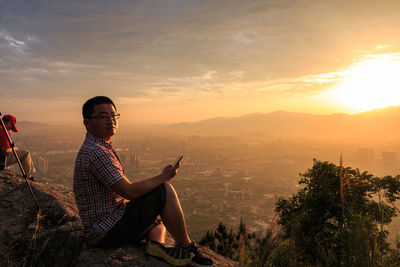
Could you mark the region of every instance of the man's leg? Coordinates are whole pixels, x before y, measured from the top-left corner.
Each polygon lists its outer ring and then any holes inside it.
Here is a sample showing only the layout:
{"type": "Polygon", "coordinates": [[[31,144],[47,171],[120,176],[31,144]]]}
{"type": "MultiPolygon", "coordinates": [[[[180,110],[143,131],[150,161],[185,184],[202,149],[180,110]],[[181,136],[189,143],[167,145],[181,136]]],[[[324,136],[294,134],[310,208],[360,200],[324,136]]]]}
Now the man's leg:
{"type": "Polygon", "coordinates": [[[151,229],[147,236],[148,241],[149,240],[156,241],[160,243],[165,243],[166,231],[166,230],[165,226],[161,223],[160,224],[151,229]]]}
{"type": "Polygon", "coordinates": [[[189,246],[192,243],[187,233],[186,223],[182,209],[177,195],[172,185],[168,183],[165,183],[166,193],[166,203],[163,211],[161,215],[163,223],[164,223],[166,228],[174,239],[178,246],[185,247],[189,246]]]}
{"type": "Polygon", "coordinates": [[[17,161],[15,157],[13,152],[9,152],[11,153],[7,153],[6,156],[6,161],[7,167],[9,166],[17,163],[17,161]]]}
{"type": "Polygon", "coordinates": [[[27,177],[31,177],[36,171],[29,151],[19,150],[18,149],[17,154],[21,161],[21,163],[27,175],[27,177]]]}
{"type": "MultiPolygon", "coordinates": [[[[28,177],[32,176],[36,171],[32,160],[29,151],[19,150],[17,151],[16,151],[19,158],[21,162],[21,164],[24,170],[28,177]]],[[[11,165],[17,163],[17,159],[15,157],[13,152],[7,154],[7,165],[11,165]]]]}
{"type": "Polygon", "coordinates": [[[196,243],[192,243],[187,233],[186,222],[180,204],[179,200],[175,191],[173,187],[169,183],[165,183],[166,193],[166,203],[164,209],[162,213],[162,219],[167,229],[170,233],[174,239],[178,246],[182,247],[186,252],[190,253],[191,257],[191,262],[193,266],[213,266],[213,261],[201,251],[196,243]]]}

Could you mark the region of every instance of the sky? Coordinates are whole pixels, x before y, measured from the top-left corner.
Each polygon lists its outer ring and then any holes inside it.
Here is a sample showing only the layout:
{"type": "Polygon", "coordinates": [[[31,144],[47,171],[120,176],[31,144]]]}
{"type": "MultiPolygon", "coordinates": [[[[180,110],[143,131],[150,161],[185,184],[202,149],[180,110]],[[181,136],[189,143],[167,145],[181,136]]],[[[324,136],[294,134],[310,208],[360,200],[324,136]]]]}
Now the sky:
{"type": "Polygon", "coordinates": [[[106,95],[113,99],[121,116],[121,123],[132,125],[197,121],[215,117],[232,117],[250,113],[282,110],[315,114],[352,113],[393,105],[400,105],[400,33],[400,1],[326,1],[322,0],[232,1],[185,0],[145,1],[52,1],[12,1],[0,0],[0,113],[16,115],[17,119],[54,124],[81,124],[81,107],[86,100],[97,95],[106,95]]]}

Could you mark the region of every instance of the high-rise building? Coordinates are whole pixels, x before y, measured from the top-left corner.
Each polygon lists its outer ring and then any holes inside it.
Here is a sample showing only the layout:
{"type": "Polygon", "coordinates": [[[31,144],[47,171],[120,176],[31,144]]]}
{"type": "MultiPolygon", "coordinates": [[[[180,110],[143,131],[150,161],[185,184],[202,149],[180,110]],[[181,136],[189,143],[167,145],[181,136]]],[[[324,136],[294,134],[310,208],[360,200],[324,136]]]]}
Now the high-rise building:
{"type": "Polygon", "coordinates": [[[131,154],[130,157],[130,166],[133,166],[135,168],[139,168],[140,158],[140,156],[138,155],[131,154]]]}
{"type": "Polygon", "coordinates": [[[125,166],[128,162],[127,163],[128,155],[123,153],[119,153],[118,156],[119,159],[122,165],[125,166]]]}
{"type": "Polygon", "coordinates": [[[372,149],[360,147],[356,153],[356,155],[358,160],[369,161],[374,160],[374,150],[372,149]]]}
{"type": "Polygon", "coordinates": [[[45,157],[41,156],[38,159],[38,167],[37,165],[38,170],[41,174],[46,175],[48,174],[48,161],[45,157]]]}
{"type": "Polygon", "coordinates": [[[383,153],[382,151],[382,159],[385,161],[395,161],[397,157],[397,156],[396,152],[388,152],[384,151],[383,153]]]}
{"type": "Polygon", "coordinates": [[[233,184],[229,183],[225,183],[223,184],[224,188],[224,196],[227,196],[230,191],[231,185],[233,184]]]}

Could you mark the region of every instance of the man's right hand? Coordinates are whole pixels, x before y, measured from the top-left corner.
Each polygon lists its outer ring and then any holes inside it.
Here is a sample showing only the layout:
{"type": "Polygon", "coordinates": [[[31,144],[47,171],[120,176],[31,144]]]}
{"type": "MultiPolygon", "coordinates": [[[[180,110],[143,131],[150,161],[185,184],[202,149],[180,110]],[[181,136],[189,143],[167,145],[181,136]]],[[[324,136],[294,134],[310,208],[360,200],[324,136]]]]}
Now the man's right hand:
{"type": "Polygon", "coordinates": [[[3,154],[7,154],[12,152],[12,148],[8,148],[4,147],[5,148],[1,148],[1,153],[3,154]]]}
{"type": "Polygon", "coordinates": [[[174,178],[178,171],[178,168],[174,167],[171,166],[173,165],[168,165],[166,166],[165,166],[162,172],[161,176],[164,180],[165,178],[165,182],[169,181],[173,178],[174,178]]]}
{"type": "MultiPolygon", "coordinates": [[[[12,148],[6,148],[5,154],[6,153],[7,154],[12,152],[13,151],[12,148]]],[[[13,148],[15,149],[13,150],[18,151],[18,148],[16,147],[13,148]]]]}
{"type": "Polygon", "coordinates": [[[113,191],[125,198],[130,200],[135,199],[149,192],[161,184],[169,181],[177,174],[180,164],[176,167],[172,167],[172,165],[167,165],[163,170],[161,174],[151,178],[145,179],[132,183],[125,177],[112,185],[111,188],[113,191]]]}

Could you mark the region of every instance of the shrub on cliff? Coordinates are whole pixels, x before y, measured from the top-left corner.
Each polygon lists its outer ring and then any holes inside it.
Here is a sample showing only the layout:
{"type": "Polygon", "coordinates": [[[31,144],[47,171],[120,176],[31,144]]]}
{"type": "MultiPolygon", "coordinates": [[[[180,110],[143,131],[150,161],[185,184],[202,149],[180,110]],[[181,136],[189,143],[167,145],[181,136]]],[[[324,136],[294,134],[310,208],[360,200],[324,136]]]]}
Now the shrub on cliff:
{"type": "MultiPolygon", "coordinates": [[[[245,255],[240,258],[239,248],[237,235],[232,229],[228,232],[222,222],[215,231],[207,232],[201,243],[222,254],[239,260],[251,266],[400,266],[400,240],[396,244],[397,250],[391,249],[387,240],[388,234],[386,228],[399,211],[394,203],[400,196],[400,175],[395,177],[387,176],[380,178],[366,172],[361,172],[357,169],[347,168],[330,163],[314,160],[313,167],[302,174],[299,184],[304,186],[296,194],[287,199],[281,198],[277,201],[275,210],[279,215],[278,223],[282,231],[273,231],[274,223],[272,223],[269,230],[262,236],[252,236],[248,239],[244,251],[245,255]]],[[[245,228],[245,224],[241,221],[240,228],[245,228]]]]}
{"type": "Polygon", "coordinates": [[[248,257],[252,248],[251,240],[254,238],[254,235],[249,233],[242,219],[239,226],[237,232],[232,229],[228,230],[226,225],[221,222],[219,224],[215,231],[207,231],[206,235],[203,237],[199,243],[204,246],[206,246],[213,250],[219,254],[223,255],[232,259],[237,260],[243,263],[247,263],[248,261],[246,257],[248,257]]]}
{"type": "Polygon", "coordinates": [[[385,228],[397,214],[392,202],[400,197],[400,176],[379,178],[365,172],[361,173],[358,169],[344,168],[331,163],[314,160],[313,167],[301,175],[300,184],[305,186],[289,199],[282,198],[277,201],[276,210],[280,216],[278,223],[282,226],[284,235],[290,242],[290,253],[288,257],[303,265],[322,266],[384,266],[388,258],[398,260],[395,251],[391,250],[387,241],[388,233],[385,228]]]}

